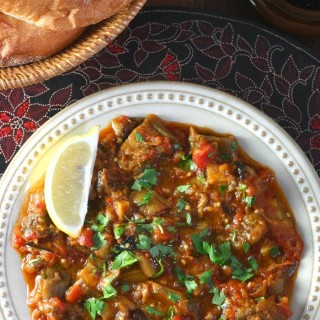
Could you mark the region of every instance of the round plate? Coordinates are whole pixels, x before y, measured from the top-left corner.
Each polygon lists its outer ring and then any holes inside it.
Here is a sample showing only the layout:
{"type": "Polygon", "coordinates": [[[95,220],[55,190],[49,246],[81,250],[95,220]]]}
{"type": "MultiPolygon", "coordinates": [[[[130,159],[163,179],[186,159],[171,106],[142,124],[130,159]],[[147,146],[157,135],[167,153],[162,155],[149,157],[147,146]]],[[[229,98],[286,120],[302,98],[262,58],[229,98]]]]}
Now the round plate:
{"type": "Polygon", "coordinates": [[[99,93],[79,101],[58,114],[37,131],[24,145],[10,164],[0,183],[0,202],[1,206],[0,223],[0,296],[2,317],[7,320],[19,319],[24,320],[29,312],[26,302],[26,286],[20,268],[20,260],[18,255],[11,247],[12,230],[19,215],[19,211],[27,189],[44,174],[47,162],[61,141],[75,134],[86,132],[94,125],[106,126],[112,118],[122,114],[135,117],[155,113],[166,120],[190,123],[199,126],[211,128],[218,132],[234,134],[242,147],[248,154],[259,162],[272,168],[275,172],[278,180],[286,195],[296,217],[298,230],[303,239],[305,247],[296,282],[291,304],[294,315],[291,319],[319,319],[318,293],[320,285],[320,262],[319,239],[316,234],[320,232],[319,215],[319,203],[316,197],[320,189],[319,178],[304,154],[296,144],[275,122],[259,111],[241,100],[216,90],[192,84],[168,82],[151,82],[116,87],[99,93]]]}

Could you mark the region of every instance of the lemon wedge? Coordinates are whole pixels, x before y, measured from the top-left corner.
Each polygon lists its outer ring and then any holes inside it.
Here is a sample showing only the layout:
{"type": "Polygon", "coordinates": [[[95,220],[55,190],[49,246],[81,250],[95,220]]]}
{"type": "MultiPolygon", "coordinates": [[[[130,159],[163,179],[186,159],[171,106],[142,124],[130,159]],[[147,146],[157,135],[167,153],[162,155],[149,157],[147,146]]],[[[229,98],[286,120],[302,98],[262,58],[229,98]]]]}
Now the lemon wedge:
{"type": "Polygon", "coordinates": [[[80,234],[84,221],[86,215],[90,188],[93,171],[97,150],[99,135],[99,126],[94,126],[88,133],[72,137],[63,142],[49,163],[45,177],[45,184],[44,191],[47,210],[51,219],[58,229],[72,237],[76,237],[80,234]]]}

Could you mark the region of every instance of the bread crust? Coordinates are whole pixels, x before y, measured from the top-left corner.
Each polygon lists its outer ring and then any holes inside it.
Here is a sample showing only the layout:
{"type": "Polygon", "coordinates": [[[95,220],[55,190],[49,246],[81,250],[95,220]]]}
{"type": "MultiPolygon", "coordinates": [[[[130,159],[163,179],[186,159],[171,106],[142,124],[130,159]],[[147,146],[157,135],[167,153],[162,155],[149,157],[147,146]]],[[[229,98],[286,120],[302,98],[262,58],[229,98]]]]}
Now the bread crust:
{"type": "Polygon", "coordinates": [[[6,14],[25,21],[36,26],[48,28],[54,30],[67,30],[86,26],[97,23],[113,15],[118,12],[128,4],[132,0],[0,0],[0,11],[6,14]]]}
{"type": "Polygon", "coordinates": [[[24,64],[39,60],[50,56],[62,50],[79,37],[86,28],[78,28],[66,31],[55,31],[48,29],[38,27],[4,14],[0,12],[0,67],[6,67],[24,64]]]}

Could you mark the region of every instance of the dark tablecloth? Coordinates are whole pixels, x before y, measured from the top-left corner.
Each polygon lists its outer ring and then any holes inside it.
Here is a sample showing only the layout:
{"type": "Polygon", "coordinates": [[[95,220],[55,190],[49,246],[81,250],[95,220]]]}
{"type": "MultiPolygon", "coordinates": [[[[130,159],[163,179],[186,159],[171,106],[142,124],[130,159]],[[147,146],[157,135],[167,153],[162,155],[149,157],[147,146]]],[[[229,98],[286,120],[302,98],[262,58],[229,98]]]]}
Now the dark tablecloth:
{"type": "Polygon", "coordinates": [[[28,138],[50,118],[72,103],[88,95],[110,87],[132,82],[160,80],[193,82],[226,91],[250,103],[270,116],[294,138],[304,151],[320,175],[320,57],[297,42],[272,30],[249,22],[225,15],[178,9],[148,9],[141,12],[121,35],[114,42],[90,59],[71,71],[40,84],[0,92],[0,174],[2,175],[19,148],[26,142],[28,138]]]}

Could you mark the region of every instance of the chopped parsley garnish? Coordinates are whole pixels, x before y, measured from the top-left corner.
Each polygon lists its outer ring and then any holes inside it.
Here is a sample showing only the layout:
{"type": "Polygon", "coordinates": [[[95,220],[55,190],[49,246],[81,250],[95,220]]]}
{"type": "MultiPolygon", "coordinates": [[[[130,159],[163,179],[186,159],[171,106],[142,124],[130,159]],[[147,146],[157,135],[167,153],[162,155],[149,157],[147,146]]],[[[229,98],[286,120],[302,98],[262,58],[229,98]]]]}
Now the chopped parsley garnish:
{"type": "Polygon", "coordinates": [[[208,292],[213,293],[212,303],[216,305],[220,311],[222,305],[224,304],[226,297],[226,296],[223,291],[219,291],[216,287],[214,287],[208,292]]]}
{"type": "Polygon", "coordinates": [[[175,267],[174,270],[178,278],[179,282],[180,282],[186,286],[188,295],[189,294],[192,293],[197,287],[198,286],[193,277],[194,276],[184,274],[179,267],[175,267]]]}
{"type": "Polygon", "coordinates": [[[131,290],[131,286],[129,284],[125,283],[122,285],[121,285],[120,289],[122,293],[126,293],[130,291],[131,290]]]}
{"type": "Polygon", "coordinates": [[[254,257],[250,257],[249,256],[248,261],[253,270],[257,271],[259,267],[257,262],[254,257]]]}
{"type": "Polygon", "coordinates": [[[117,270],[133,264],[133,263],[137,262],[137,259],[135,255],[131,252],[126,250],[127,251],[123,251],[117,256],[112,264],[112,270],[117,270]]]}
{"type": "Polygon", "coordinates": [[[232,243],[235,243],[237,236],[237,231],[235,228],[232,230],[231,239],[232,243]]]}
{"type": "Polygon", "coordinates": [[[153,242],[151,238],[145,235],[139,235],[138,238],[139,244],[138,242],[137,248],[143,250],[148,250],[150,249],[153,242]]]}
{"type": "Polygon", "coordinates": [[[167,229],[168,231],[173,233],[177,231],[176,227],[174,226],[168,226],[167,229]]]}
{"type": "Polygon", "coordinates": [[[239,269],[234,269],[232,273],[232,278],[238,280],[239,280],[243,282],[247,280],[248,280],[254,276],[253,272],[252,274],[252,269],[243,269],[237,268],[239,269]]]}
{"type": "Polygon", "coordinates": [[[193,224],[192,223],[192,218],[190,213],[188,211],[186,214],[186,223],[189,225],[193,224]]]}
{"type": "Polygon", "coordinates": [[[220,185],[218,188],[219,192],[224,193],[228,190],[228,186],[226,185],[220,185]]]}
{"type": "Polygon", "coordinates": [[[159,259],[157,261],[160,267],[160,269],[157,273],[152,276],[153,279],[158,277],[162,275],[164,271],[164,267],[163,266],[162,261],[163,260],[159,259]]]}
{"type": "Polygon", "coordinates": [[[149,314],[157,316],[164,316],[164,313],[158,310],[151,306],[146,306],[146,310],[149,314]]]}
{"type": "Polygon", "coordinates": [[[165,319],[172,320],[175,314],[174,313],[173,307],[171,306],[170,306],[167,312],[167,318],[165,319]]]}
{"type": "Polygon", "coordinates": [[[244,253],[248,253],[250,249],[250,244],[246,242],[245,241],[242,245],[244,253]]]}
{"type": "Polygon", "coordinates": [[[231,143],[231,148],[236,151],[238,149],[238,145],[236,141],[233,140],[231,143]]]}
{"type": "Polygon", "coordinates": [[[175,254],[174,250],[169,246],[161,244],[157,244],[149,250],[149,251],[153,258],[160,257],[160,258],[166,255],[169,255],[174,256],[175,254]]]}
{"type": "Polygon", "coordinates": [[[272,248],[271,249],[269,253],[269,255],[273,258],[277,256],[279,253],[280,255],[280,248],[277,246],[276,246],[272,248]]]}
{"type": "Polygon", "coordinates": [[[101,315],[103,310],[105,306],[105,303],[99,299],[93,297],[86,300],[84,303],[85,308],[88,312],[93,320],[95,320],[97,315],[101,315]]]}
{"type": "Polygon", "coordinates": [[[179,212],[181,212],[188,204],[189,206],[189,203],[183,199],[181,198],[179,198],[177,202],[178,213],[179,212]]]}
{"type": "Polygon", "coordinates": [[[185,193],[191,186],[190,184],[185,184],[187,185],[181,185],[177,187],[177,190],[181,193],[185,193]]]}
{"type": "Polygon", "coordinates": [[[179,294],[177,294],[171,291],[168,291],[168,298],[174,302],[175,303],[176,303],[181,300],[181,295],[179,294]]]}
{"type": "Polygon", "coordinates": [[[135,137],[137,142],[143,142],[144,140],[142,135],[137,131],[135,133],[135,137]]]}
{"type": "Polygon", "coordinates": [[[138,202],[138,206],[143,206],[149,203],[153,197],[153,192],[151,191],[146,192],[148,193],[143,194],[142,199],[142,200],[139,204],[138,202]]]}
{"type": "Polygon", "coordinates": [[[105,239],[104,234],[103,234],[100,232],[95,232],[93,236],[94,247],[91,248],[91,250],[96,250],[102,247],[106,244],[106,240],[105,239]]]}
{"type": "Polygon", "coordinates": [[[256,202],[256,198],[253,196],[249,196],[251,197],[246,197],[242,200],[250,207],[252,207],[256,202]]]}
{"type": "Polygon", "coordinates": [[[117,292],[115,288],[110,284],[109,284],[105,287],[104,287],[102,291],[103,291],[103,298],[107,299],[113,297],[117,295],[117,292]]]}
{"type": "Polygon", "coordinates": [[[125,230],[125,226],[123,225],[119,225],[121,226],[116,226],[114,229],[114,233],[115,237],[117,240],[121,238],[121,236],[124,234],[125,230]]]}
{"type": "Polygon", "coordinates": [[[195,248],[198,253],[205,255],[209,255],[211,262],[216,263],[222,265],[227,264],[231,257],[231,247],[230,242],[226,242],[222,243],[217,247],[214,245],[212,245],[207,242],[202,240],[202,239],[199,235],[193,234],[191,236],[195,248]]]}
{"type": "Polygon", "coordinates": [[[155,169],[151,168],[145,168],[143,172],[139,178],[137,178],[131,188],[135,190],[140,191],[143,189],[150,189],[151,187],[152,186],[157,184],[157,172],[155,169]]]}
{"type": "Polygon", "coordinates": [[[179,167],[187,171],[191,170],[191,171],[196,169],[197,167],[195,163],[194,163],[192,159],[192,155],[191,154],[187,155],[188,156],[182,155],[182,156],[179,163],[178,162],[178,167],[179,167]]]}
{"type": "Polygon", "coordinates": [[[206,179],[204,173],[203,172],[201,173],[197,176],[197,178],[201,183],[206,184],[206,179]]]}
{"type": "Polygon", "coordinates": [[[199,279],[201,284],[207,284],[211,286],[212,284],[212,270],[209,270],[202,273],[202,274],[198,276],[199,279]]]}

